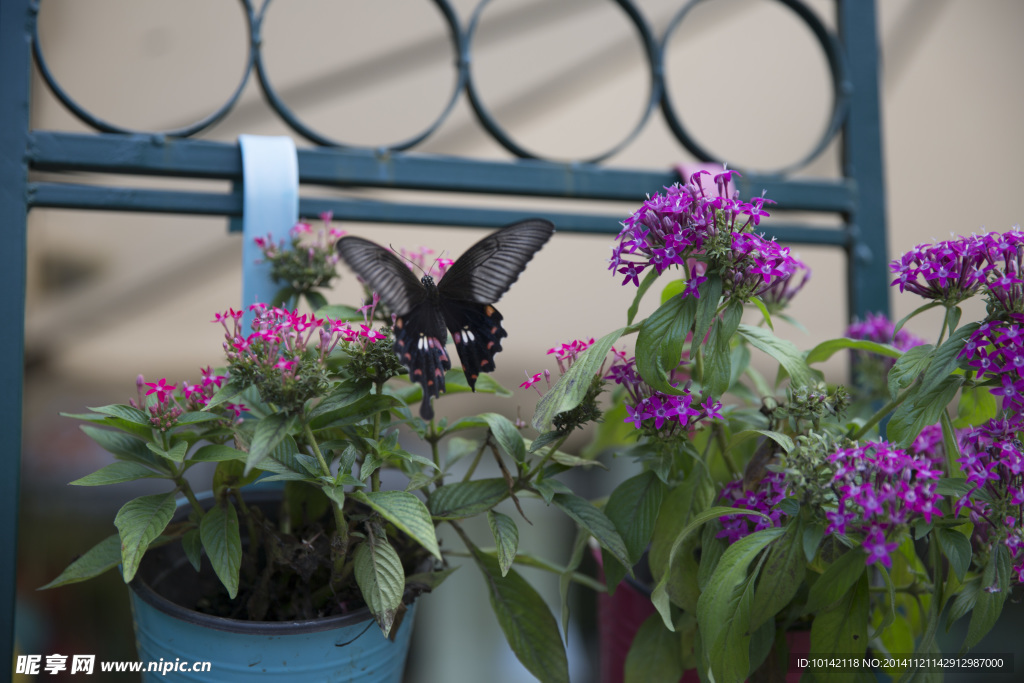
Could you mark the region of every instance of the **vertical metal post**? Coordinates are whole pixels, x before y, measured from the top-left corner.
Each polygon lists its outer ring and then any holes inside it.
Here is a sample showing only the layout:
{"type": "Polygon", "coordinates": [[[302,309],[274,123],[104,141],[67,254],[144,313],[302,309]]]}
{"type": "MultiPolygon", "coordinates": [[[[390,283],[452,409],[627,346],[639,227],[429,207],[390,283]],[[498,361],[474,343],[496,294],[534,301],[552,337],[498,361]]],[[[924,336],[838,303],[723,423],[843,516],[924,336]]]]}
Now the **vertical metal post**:
{"type": "Polygon", "coordinates": [[[863,317],[869,312],[889,313],[888,252],[886,241],[886,209],[881,120],[878,30],[875,0],[837,0],[838,31],[847,55],[849,86],[853,89],[848,116],[841,142],[843,171],[845,176],[855,181],[858,195],[857,208],[849,218],[849,228],[853,237],[848,270],[848,315],[863,317]]]}
{"type": "Polygon", "coordinates": [[[0,252],[0,317],[3,322],[3,331],[0,335],[0,433],[4,447],[0,453],[0,548],[4,549],[0,554],[0,678],[13,671],[14,622],[16,591],[17,547],[22,419],[22,404],[25,316],[27,220],[28,205],[27,184],[28,178],[27,155],[30,91],[30,33],[28,28],[34,8],[29,0],[0,2],[0,107],[0,232],[3,236],[3,248],[0,252]]]}

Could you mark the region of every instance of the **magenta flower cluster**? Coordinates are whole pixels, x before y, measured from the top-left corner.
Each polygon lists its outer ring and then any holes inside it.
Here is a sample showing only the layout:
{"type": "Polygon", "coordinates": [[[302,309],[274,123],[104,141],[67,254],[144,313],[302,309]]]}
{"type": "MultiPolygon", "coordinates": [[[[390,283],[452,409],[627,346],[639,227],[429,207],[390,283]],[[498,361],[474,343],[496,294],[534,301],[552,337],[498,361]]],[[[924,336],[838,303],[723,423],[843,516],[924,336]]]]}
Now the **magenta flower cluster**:
{"type": "Polygon", "coordinates": [[[972,488],[968,494],[958,499],[955,505],[955,512],[968,509],[977,530],[987,536],[990,542],[1002,541],[1009,550],[1017,580],[1024,584],[1024,448],[1018,436],[1024,429],[1019,411],[1012,418],[994,419],[966,431],[962,437],[960,466],[972,488]]]}
{"type": "Polygon", "coordinates": [[[710,396],[701,404],[689,390],[689,382],[684,386],[681,394],[667,394],[651,387],[643,381],[635,367],[635,357],[629,357],[626,352],[613,350],[613,360],[608,369],[605,379],[611,380],[625,389],[628,397],[625,404],[628,416],[625,420],[639,430],[648,429],[659,431],[665,429],[663,434],[670,434],[679,429],[686,431],[694,429],[700,421],[707,419],[722,419],[721,410],[722,404],[710,396]]]}
{"type": "Polygon", "coordinates": [[[998,386],[991,389],[991,393],[1001,397],[1003,413],[1019,415],[1024,411],[1024,314],[1013,313],[1008,315],[1006,320],[990,320],[983,323],[970,336],[959,355],[968,365],[976,370],[979,380],[990,381],[998,386]]]}
{"type": "Polygon", "coordinates": [[[838,496],[837,509],[826,513],[829,523],[825,533],[846,534],[853,531],[864,535],[862,546],[867,554],[866,564],[880,563],[891,568],[891,555],[898,546],[890,532],[921,518],[927,523],[935,516],[942,516],[937,506],[941,498],[936,491],[938,478],[942,476],[941,470],[935,468],[926,456],[913,454],[881,441],[836,451],[830,458],[834,466],[833,485],[838,496]]]}
{"type": "MultiPolygon", "coordinates": [[[[587,340],[574,340],[546,350],[547,355],[554,356],[560,372],[563,375],[575,362],[581,354],[592,346],[595,342],[594,337],[587,340]]],[[[552,374],[546,369],[533,375],[526,373],[527,379],[518,386],[525,388],[533,387],[535,391],[542,395],[541,390],[534,385],[539,383],[542,377],[546,380],[549,389],[551,385],[550,380],[552,374]]]]}
{"type": "Polygon", "coordinates": [[[733,232],[742,232],[758,225],[761,218],[769,215],[763,206],[773,201],[760,197],[749,203],[741,201],[729,188],[732,178],[737,172],[727,170],[714,176],[715,192],[704,186],[704,175],[711,175],[706,171],[695,172],[685,185],[676,184],[648,198],[638,210],[625,220],[613,250],[610,269],[626,276],[623,285],[631,281],[638,286],[638,277],[647,267],[654,267],[659,274],[674,265],[683,265],[689,257],[704,253],[705,248],[721,229],[733,232]]]}
{"type": "MultiPolygon", "coordinates": [[[[756,234],[739,232],[732,235],[732,244],[731,253],[723,270],[724,291],[744,300],[773,290],[777,298],[783,299],[786,292],[785,285],[799,269],[809,272],[806,265],[794,257],[788,248],[756,234]]],[[[790,298],[801,288],[803,283],[788,293],[790,298]]]]}
{"type": "Polygon", "coordinates": [[[783,525],[785,513],[778,505],[790,495],[784,473],[778,472],[768,472],[755,488],[746,491],[742,480],[733,480],[727,483],[720,494],[719,499],[722,504],[731,507],[759,512],[767,516],[739,515],[727,515],[720,518],[721,529],[715,536],[719,538],[725,538],[731,544],[754,532],[783,525]]]}
{"type": "MultiPolygon", "coordinates": [[[[187,381],[182,381],[180,387],[175,383],[169,383],[165,377],[155,382],[146,382],[142,374],[136,379],[137,399],[129,399],[130,405],[141,410],[146,410],[150,415],[150,423],[154,428],[165,432],[175,426],[179,417],[186,412],[203,410],[217,390],[222,386],[228,376],[216,374],[209,366],[201,369],[201,383],[192,385],[187,381]],[[148,396],[153,396],[156,401],[148,400],[148,396]]],[[[242,404],[226,403],[222,407],[235,419],[240,418],[242,412],[249,409],[242,404]]]]}
{"type": "Polygon", "coordinates": [[[422,274],[428,275],[438,282],[455,260],[445,257],[431,258],[435,252],[431,249],[422,246],[417,248],[409,249],[403,247],[399,249],[399,253],[406,261],[411,270],[419,269],[418,278],[422,274]]]}
{"type": "Polygon", "coordinates": [[[952,305],[964,300],[984,289],[991,303],[1008,313],[1024,313],[1024,280],[1021,273],[1024,268],[1024,233],[1016,226],[1008,232],[975,234],[932,244],[918,245],[890,263],[890,269],[896,276],[891,284],[899,286],[901,292],[907,291],[952,305]]]}

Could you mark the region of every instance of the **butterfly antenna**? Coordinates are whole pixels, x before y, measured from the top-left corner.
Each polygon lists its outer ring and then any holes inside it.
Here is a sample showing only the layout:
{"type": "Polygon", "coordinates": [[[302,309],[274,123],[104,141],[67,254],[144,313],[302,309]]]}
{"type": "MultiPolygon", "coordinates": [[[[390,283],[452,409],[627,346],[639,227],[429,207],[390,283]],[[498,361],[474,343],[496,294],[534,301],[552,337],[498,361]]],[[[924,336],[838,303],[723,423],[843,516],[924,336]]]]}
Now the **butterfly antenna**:
{"type": "Polygon", "coordinates": [[[392,252],[399,256],[402,259],[406,261],[415,269],[419,269],[424,275],[428,274],[421,266],[411,259],[404,254],[401,250],[397,249],[389,243],[389,247],[391,248],[392,252]]]}
{"type": "Polygon", "coordinates": [[[429,271],[427,272],[433,272],[435,267],[446,252],[448,250],[443,250],[445,251],[440,252],[433,263],[432,264],[429,271]]]}

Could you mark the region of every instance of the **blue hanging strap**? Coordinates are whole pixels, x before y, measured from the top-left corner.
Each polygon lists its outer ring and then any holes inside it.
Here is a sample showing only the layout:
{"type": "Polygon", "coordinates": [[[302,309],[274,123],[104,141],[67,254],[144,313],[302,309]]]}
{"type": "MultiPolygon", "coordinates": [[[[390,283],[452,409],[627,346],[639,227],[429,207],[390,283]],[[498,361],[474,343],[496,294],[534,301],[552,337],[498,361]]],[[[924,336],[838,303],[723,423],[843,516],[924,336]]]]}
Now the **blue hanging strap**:
{"type": "Polygon", "coordinates": [[[265,237],[278,244],[283,240],[288,244],[289,232],[298,220],[298,167],[296,149],[292,138],[285,136],[273,136],[239,135],[239,143],[242,157],[243,177],[243,193],[242,306],[245,313],[243,329],[249,331],[253,316],[247,307],[256,302],[270,303],[279,288],[270,279],[270,264],[257,262],[263,254],[255,242],[255,237],[265,237]]]}

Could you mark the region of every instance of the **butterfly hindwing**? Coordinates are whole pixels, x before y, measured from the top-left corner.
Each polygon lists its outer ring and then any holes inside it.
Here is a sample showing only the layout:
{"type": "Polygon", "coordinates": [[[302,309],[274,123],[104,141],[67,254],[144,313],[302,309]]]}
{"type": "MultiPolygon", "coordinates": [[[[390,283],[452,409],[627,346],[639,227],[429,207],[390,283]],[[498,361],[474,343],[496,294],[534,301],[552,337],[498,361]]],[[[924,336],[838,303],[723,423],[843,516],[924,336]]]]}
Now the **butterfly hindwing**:
{"type": "Polygon", "coordinates": [[[423,399],[420,411],[421,417],[427,420],[433,419],[433,411],[429,399],[439,396],[445,388],[445,372],[451,368],[451,361],[445,348],[447,340],[447,332],[439,310],[435,307],[422,305],[412,309],[409,313],[396,317],[394,327],[395,344],[393,349],[409,370],[411,380],[420,384],[423,391],[423,399]]]}
{"type": "Polygon", "coordinates": [[[492,372],[495,367],[494,360],[496,353],[502,350],[500,340],[508,335],[501,325],[502,316],[493,305],[461,301],[443,300],[442,304],[445,322],[451,332],[469,386],[475,390],[475,384],[480,372],[492,372]]]}
{"type": "Polygon", "coordinates": [[[529,219],[503,228],[489,235],[472,246],[451,265],[437,286],[442,298],[473,301],[484,304],[495,304],[516,280],[536,253],[548,240],[554,232],[554,225],[544,219],[529,219]]]}

